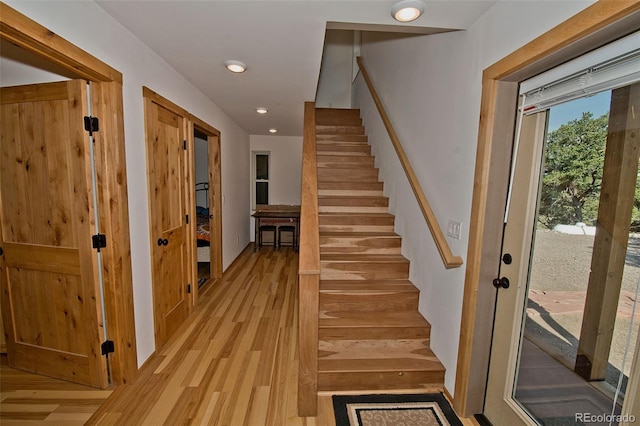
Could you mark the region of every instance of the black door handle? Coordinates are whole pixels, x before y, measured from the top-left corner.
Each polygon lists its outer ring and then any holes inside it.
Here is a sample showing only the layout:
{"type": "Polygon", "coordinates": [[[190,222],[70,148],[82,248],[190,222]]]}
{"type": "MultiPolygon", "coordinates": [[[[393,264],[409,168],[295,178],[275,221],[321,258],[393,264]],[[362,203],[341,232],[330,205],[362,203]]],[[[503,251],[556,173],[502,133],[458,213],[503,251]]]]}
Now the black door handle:
{"type": "Polygon", "coordinates": [[[168,245],[169,242],[168,239],[165,239],[159,238],[157,243],[159,247],[160,246],[164,245],[164,246],[168,245]]]}
{"type": "Polygon", "coordinates": [[[157,244],[159,245],[157,246],[161,246],[163,245],[163,241],[162,238],[159,238],[157,244]]]}
{"type": "Polygon", "coordinates": [[[494,287],[498,288],[502,288],[506,289],[509,288],[510,284],[510,282],[508,278],[507,277],[503,277],[501,278],[497,278],[493,280],[493,283],[494,287]]]}
{"type": "Polygon", "coordinates": [[[0,248],[0,256],[4,255],[3,254],[3,250],[1,246],[0,248]]]}

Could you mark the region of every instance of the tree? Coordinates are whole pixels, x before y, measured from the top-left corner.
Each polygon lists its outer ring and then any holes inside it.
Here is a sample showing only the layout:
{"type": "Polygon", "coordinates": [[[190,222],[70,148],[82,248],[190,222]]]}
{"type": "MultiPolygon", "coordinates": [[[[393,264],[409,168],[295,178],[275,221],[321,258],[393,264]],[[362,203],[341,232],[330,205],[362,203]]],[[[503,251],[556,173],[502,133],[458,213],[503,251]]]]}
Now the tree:
{"type": "Polygon", "coordinates": [[[545,144],[545,157],[539,214],[539,222],[548,229],[558,224],[574,224],[581,221],[591,225],[597,218],[597,214],[602,176],[608,125],[608,113],[598,118],[593,118],[592,112],[583,112],[582,117],[568,122],[549,134],[545,144]]]}

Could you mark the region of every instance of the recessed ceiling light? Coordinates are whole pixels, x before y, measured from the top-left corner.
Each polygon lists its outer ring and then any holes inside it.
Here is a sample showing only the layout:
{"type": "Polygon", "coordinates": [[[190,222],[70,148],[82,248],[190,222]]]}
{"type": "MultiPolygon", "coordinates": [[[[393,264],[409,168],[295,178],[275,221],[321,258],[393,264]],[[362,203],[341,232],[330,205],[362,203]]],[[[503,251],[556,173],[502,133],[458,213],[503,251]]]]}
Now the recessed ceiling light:
{"type": "Polygon", "coordinates": [[[424,13],[425,7],[424,3],[418,0],[404,0],[392,6],[391,13],[392,17],[397,20],[401,22],[410,22],[416,19],[424,13]]]}
{"type": "Polygon", "coordinates": [[[229,60],[224,63],[227,69],[232,72],[236,73],[240,73],[244,72],[247,68],[245,64],[239,61],[235,60],[229,60]]]}
{"type": "Polygon", "coordinates": [[[268,109],[264,107],[258,107],[257,109],[256,107],[256,112],[260,114],[266,114],[268,111],[268,109]]]}
{"type": "Polygon", "coordinates": [[[270,127],[269,132],[273,134],[273,133],[277,133],[277,129],[273,128],[271,128],[270,127]]]}

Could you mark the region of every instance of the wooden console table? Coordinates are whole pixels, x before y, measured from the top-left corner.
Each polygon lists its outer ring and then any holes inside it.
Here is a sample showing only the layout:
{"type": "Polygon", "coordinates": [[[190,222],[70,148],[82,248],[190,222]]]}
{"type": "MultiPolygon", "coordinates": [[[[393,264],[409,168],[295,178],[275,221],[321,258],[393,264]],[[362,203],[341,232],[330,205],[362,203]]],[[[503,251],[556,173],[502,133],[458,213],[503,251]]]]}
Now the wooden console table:
{"type": "Polygon", "coordinates": [[[264,205],[258,207],[255,213],[251,216],[255,218],[254,243],[254,252],[257,248],[258,238],[258,234],[260,226],[263,221],[278,219],[288,219],[294,226],[293,245],[293,249],[297,250],[298,246],[300,214],[300,206],[292,205],[264,205]]]}

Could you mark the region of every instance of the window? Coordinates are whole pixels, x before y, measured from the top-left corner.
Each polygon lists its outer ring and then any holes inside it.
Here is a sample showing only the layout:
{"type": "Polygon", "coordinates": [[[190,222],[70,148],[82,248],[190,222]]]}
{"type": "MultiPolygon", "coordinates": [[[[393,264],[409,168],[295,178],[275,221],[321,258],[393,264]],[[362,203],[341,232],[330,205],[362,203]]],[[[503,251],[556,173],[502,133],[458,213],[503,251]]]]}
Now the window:
{"type": "Polygon", "coordinates": [[[270,152],[253,152],[253,165],[254,185],[253,189],[254,205],[269,204],[269,192],[270,152]]]}

